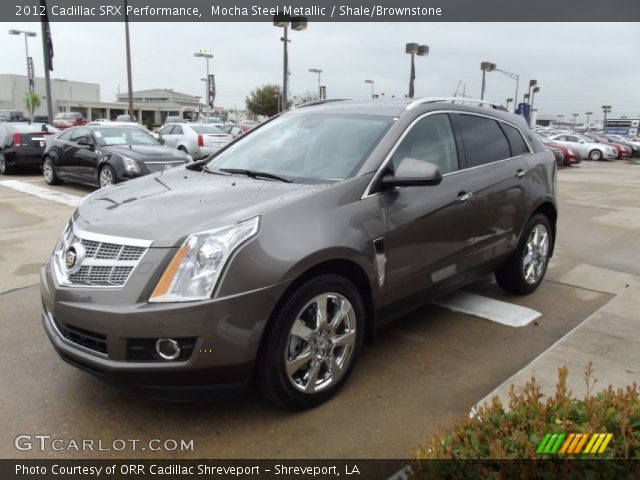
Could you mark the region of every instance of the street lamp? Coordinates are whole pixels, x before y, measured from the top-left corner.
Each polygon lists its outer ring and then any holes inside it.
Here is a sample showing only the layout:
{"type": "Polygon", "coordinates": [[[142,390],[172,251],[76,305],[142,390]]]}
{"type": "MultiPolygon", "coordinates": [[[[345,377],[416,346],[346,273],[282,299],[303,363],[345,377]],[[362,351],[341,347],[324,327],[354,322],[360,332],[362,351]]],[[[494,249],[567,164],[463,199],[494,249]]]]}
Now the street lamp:
{"type": "Polygon", "coordinates": [[[558,126],[560,126],[561,122],[564,117],[564,115],[557,115],[558,119],[558,126]]]}
{"type": "Polygon", "coordinates": [[[527,93],[525,94],[524,94],[523,98],[524,98],[523,102],[528,104],[529,102],[530,95],[531,94],[527,93]]]}
{"type": "Polygon", "coordinates": [[[577,118],[579,115],[578,113],[574,113],[573,115],[572,113],[573,119],[573,129],[575,132],[577,118]]]}
{"type": "Polygon", "coordinates": [[[509,105],[512,101],[513,103],[513,98],[507,98],[506,100],[506,104],[505,108],[508,110],[509,105]]]}
{"type": "Polygon", "coordinates": [[[536,93],[540,91],[540,87],[539,86],[535,86],[532,90],[531,95],[531,99],[530,116],[530,120],[529,124],[531,125],[531,119],[533,115],[534,111],[533,104],[534,106],[534,99],[535,93],[536,93]]]}
{"type": "Polygon", "coordinates": [[[307,18],[302,16],[296,17],[291,17],[288,15],[273,15],[273,25],[283,29],[284,34],[281,40],[284,46],[283,51],[283,75],[282,100],[283,112],[286,108],[288,99],[288,57],[288,44],[290,41],[288,38],[288,28],[291,23],[291,29],[297,31],[304,31],[307,27],[307,18]]]}
{"type": "Polygon", "coordinates": [[[589,112],[591,111],[587,112],[586,113],[587,118],[586,123],[586,128],[588,132],[589,130],[589,119],[592,114],[593,116],[593,112],[589,112]]]}
{"type": "Polygon", "coordinates": [[[426,45],[419,45],[416,43],[407,43],[405,48],[405,52],[411,55],[411,68],[410,73],[409,92],[408,97],[413,99],[414,95],[415,66],[415,55],[422,56],[428,55],[429,51],[429,47],[426,45]]]}
{"type": "Polygon", "coordinates": [[[606,133],[605,127],[606,129],[606,124],[607,114],[611,112],[612,108],[611,105],[604,105],[600,108],[602,108],[604,114],[603,125],[603,129],[606,133]]]}
{"type": "Polygon", "coordinates": [[[324,70],[314,68],[310,68],[307,70],[311,73],[313,73],[317,74],[318,82],[318,89],[319,99],[322,100],[321,83],[321,75],[323,71],[324,70]]]}
{"type": "Polygon", "coordinates": [[[38,35],[34,32],[12,29],[8,31],[10,35],[16,35],[18,36],[22,34],[24,35],[26,57],[27,67],[27,74],[29,85],[28,103],[31,117],[33,116],[33,109],[31,93],[33,92],[33,87],[31,83],[33,77],[32,73],[33,63],[31,60],[31,67],[30,64],[30,59],[29,55],[27,37],[35,37],[38,35]]]}
{"type": "Polygon", "coordinates": [[[531,89],[537,85],[537,80],[530,80],[529,85],[528,93],[531,94],[531,89]]]}
{"type": "Polygon", "coordinates": [[[194,53],[194,57],[205,58],[206,62],[206,81],[207,79],[206,88],[205,98],[206,106],[206,118],[208,122],[210,104],[209,93],[209,61],[213,58],[213,54],[208,50],[201,50],[198,52],[194,53]]]}
{"type": "Polygon", "coordinates": [[[365,83],[370,84],[371,84],[371,97],[372,99],[375,98],[374,95],[374,81],[372,80],[364,80],[365,83]]]}
{"type": "Polygon", "coordinates": [[[490,72],[495,70],[496,69],[496,65],[495,63],[487,62],[481,62],[482,77],[481,94],[481,99],[482,101],[484,99],[484,95],[486,83],[486,79],[485,78],[486,72],[490,72]]]}
{"type": "Polygon", "coordinates": [[[68,111],[65,107],[64,102],[65,104],[65,98],[63,84],[68,82],[68,80],[66,79],[59,79],[60,89],[62,104],[62,111],[68,111]]]}

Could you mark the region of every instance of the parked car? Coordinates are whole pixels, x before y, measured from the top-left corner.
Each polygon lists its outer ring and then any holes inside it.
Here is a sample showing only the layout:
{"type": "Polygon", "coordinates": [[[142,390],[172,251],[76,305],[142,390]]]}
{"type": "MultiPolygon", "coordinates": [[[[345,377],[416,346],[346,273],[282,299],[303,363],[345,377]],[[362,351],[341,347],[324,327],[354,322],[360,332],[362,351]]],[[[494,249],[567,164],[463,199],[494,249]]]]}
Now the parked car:
{"type": "Polygon", "coordinates": [[[45,124],[49,124],[49,119],[48,115],[34,115],[32,121],[32,123],[45,124]]]}
{"type": "Polygon", "coordinates": [[[212,125],[204,124],[168,124],[160,129],[155,136],[166,145],[175,148],[189,154],[195,159],[200,159],[208,156],[218,151],[228,143],[233,140],[233,136],[212,125]]]}
{"type": "Polygon", "coordinates": [[[42,154],[44,150],[46,137],[57,131],[57,130],[45,124],[32,124],[20,123],[0,122],[0,175],[6,175],[12,173],[21,166],[40,166],[42,163],[42,154]]]}
{"type": "Polygon", "coordinates": [[[237,138],[244,133],[250,130],[252,128],[251,126],[230,124],[220,127],[220,130],[232,136],[234,139],[237,138]]]}
{"type": "Polygon", "coordinates": [[[605,136],[588,133],[585,133],[584,136],[594,142],[600,143],[611,147],[615,148],[617,153],[617,157],[615,158],[622,159],[628,158],[631,154],[631,149],[624,145],[617,142],[612,142],[608,140],[605,136]]]}
{"type": "Polygon", "coordinates": [[[8,110],[2,109],[4,110],[0,110],[0,122],[27,122],[30,120],[24,116],[23,112],[16,110],[8,110]]]}
{"type": "Polygon", "coordinates": [[[251,128],[253,128],[259,125],[259,123],[255,121],[251,120],[243,120],[239,122],[239,125],[242,125],[251,128]]]}
{"type": "Polygon", "coordinates": [[[582,157],[579,153],[566,146],[555,143],[542,135],[535,133],[538,140],[553,153],[557,161],[558,166],[572,166],[581,163],[582,157]]]}
{"type": "Polygon", "coordinates": [[[130,115],[126,114],[121,114],[123,115],[117,115],[116,119],[115,120],[116,122],[127,123],[132,123],[137,124],[137,120],[135,116],[130,115]]]}
{"type": "Polygon", "coordinates": [[[60,129],[71,128],[69,127],[85,125],[88,123],[81,113],[75,112],[59,112],[54,116],[53,121],[53,126],[60,129]]]}
{"type": "Polygon", "coordinates": [[[267,398],[293,408],[309,408],[327,400],[345,383],[360,354],[366,336],[371,339],[377,327],[407,311],[494,271],[501,287],[524,295],[539,287],[553,251],[556,228],[556,160],[534,137],[523,118],[496,108],[449,102],[446,98],[390,102],[334,102],[298,108],[271,119],[212,158],[100,191],[86,198],[71,219],[41,272],[44,329],[62,359],[102,378],[157,396],[193,395],[199,388],[229,391],[256,381],[267,398]],[[296,145],[277,141],[282,136],[299,139],[296,145]]]}
{"type": "Polygon", "coordinates": [[[52,138],[48,141],[43,156],[43,176],[48,184],[53,185],[66,181],[104,187],[173,167],[183,165],[193,159],[184,153],[162,145],[141,127],[104,125],[100,126],[87,125],[66,130],[52,138]]]}
{"type": "Polygon", "coordinates": [[[618,155],[618,151],[613,147],[601,143],[597,143],[586,137],[573,133],[568,134],[558,134],[547,137],[555,143],[569,147],[573,150],[578,152],[584,158],[588,158],[592,160],[601,160],[616,159],[618,155]]]}
{"type": "Polygon", "coordinates": [[[186,123],[186,122],[182,117],[178,116],[166,116],[163,125],[177,123],[186,123]]]}
{"type": "Polygon", "coordinates": [[[640,157],[640,141],[635,141],[630,137],[626,137],[619,135],[608,134],[604,136],[610,141],[619,143],[628,147],[631,149],[631,157],[640,157]]]}
{"type": "Polygon", "coordinates": [[[204,117],[201,122],[198,123],[211,124],[217,126],[224,126],[224,122],[221,118],[213,116],[211,117],[204,117]]]}

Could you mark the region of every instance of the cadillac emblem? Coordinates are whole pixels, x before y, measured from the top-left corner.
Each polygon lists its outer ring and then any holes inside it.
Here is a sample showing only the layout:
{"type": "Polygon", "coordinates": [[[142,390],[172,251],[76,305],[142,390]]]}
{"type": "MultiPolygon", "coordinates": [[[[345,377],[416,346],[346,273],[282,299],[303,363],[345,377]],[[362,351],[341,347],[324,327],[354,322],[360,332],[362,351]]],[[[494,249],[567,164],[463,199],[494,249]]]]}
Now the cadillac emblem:
{"type": "Polygon", "coordinates": [[[65,250],[64,255],[64,264],[68,273],[76,273],[80,269],[85,253],[84,247],[79,243],[74,243],[65,250]]]}

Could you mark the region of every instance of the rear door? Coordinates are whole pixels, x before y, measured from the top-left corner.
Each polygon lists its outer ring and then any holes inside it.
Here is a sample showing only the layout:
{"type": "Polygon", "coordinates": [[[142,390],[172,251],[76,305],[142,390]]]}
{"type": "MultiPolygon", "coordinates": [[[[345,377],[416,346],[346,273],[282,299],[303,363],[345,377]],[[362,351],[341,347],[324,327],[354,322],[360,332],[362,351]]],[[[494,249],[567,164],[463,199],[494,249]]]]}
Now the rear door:
{"type": "Polygon", "coordinates": [[[459,146],[448,114],[435,112],[424,115],[413,124],[393,152],[388,167],[394,169],[407,157],[437,164],[443,176],[442,182],[435,186],[403,187],[381,193],[387,221],[388,232],[385,241],[385,250],[387,255],[386,272],[387,312],[392,315],[401,309],[400,305],[419,303],[428,295],[444,289],[456,287],[465,279],[469,263],[474,214],[467,195],[474,183],[474,174],[460,169],[459,146]]]}
{"type": "Polygon", "coordinates": [[[473,184],[468,193],[470,197],[470,207],[473,212],[474,233],[471,242],[470,269],[488,267],[498,258],[510,252],[515,248],[520,230],[526,220],[529,211],[524,181],[527,171],[526,157],[530,151],[518,128],[486,116],[467,113],[451,114],[461,138],[464,150],[464,168],[473,174],[473,184]]]}
{"type": "Polygon", "coordinates": [[[164,144],[171,147],[175,148],[175,139],[172,135],[172,133],[174,129],[174,125],[169,125],[162,128],[158,131],[159,136],[164,140],[164,144]]]}

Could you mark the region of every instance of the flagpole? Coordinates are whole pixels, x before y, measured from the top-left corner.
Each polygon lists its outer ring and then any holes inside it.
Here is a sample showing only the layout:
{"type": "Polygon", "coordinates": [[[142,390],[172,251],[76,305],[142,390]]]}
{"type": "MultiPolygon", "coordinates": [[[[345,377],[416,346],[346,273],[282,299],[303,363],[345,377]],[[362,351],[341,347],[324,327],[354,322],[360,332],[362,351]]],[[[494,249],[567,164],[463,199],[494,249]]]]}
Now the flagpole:
{"type": "Polygon", "coordinates": [[[43,48],[45,80],[48,124],[52,124],[53,118],[53,113],[50,78],[50,70],[53,70],[51,54],[52,48],[52,42],[50,28],[47,11],[46,2],[45,0],[41,0],[40,4],[44,7],[45,14],[41,20],[41,24],[43,48]]]}

